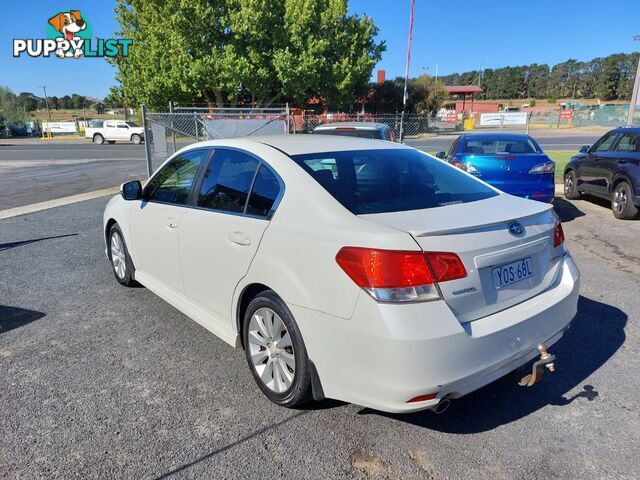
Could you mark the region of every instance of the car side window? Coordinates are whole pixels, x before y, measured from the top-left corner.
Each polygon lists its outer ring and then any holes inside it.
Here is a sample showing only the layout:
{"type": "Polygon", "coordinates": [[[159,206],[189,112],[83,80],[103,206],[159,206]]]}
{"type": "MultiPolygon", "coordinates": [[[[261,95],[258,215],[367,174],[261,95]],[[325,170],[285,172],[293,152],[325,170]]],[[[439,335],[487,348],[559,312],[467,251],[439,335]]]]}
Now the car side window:
{"type": "Polygon", "coordinates": [[[620,139],[616,147],[616,151],[621,152],[640,152],[640,139],[633,133],[625,133],[620,139]]]}
{"type": "Polygon", "coordinates": [[[458,146],[460,142],[460,137],[458,137],[451,146],[447,154],[446,158],[449,159],[453,158],[455,155],[458,148],[458,146]]]}
{"type": "Polygon", "coordinates": [[[268,216],[280,192],[281,187],[279,182],[275,175],[269,168],[262,164],[257,172],[254,183],[247,206],[246,213],[252,215],[260,216],[264,217],[268,216]]]}
{"type": "Polygon", "coordinates": [[[117,123],[117,128],[121,128],[124,129],[129,128],[126,124],[120,123],[118,125],[117,123]]]}
{"type": "Polygon", "coordinates": [[[174,158],[155,175],[153,177],[145,187],[144,196],[145,200],[181,205],[185,205],[187,203],[194,179],[198,171],[199,166],[208,151],[204,150],[192,150],[184,153],[174,158]]]}
{"type": "Polygon", "coordinates": [[[614,143],[618,135],[618,134],[614,132],[610,132],[597,141],[592,150],[594,152],[605,152],[610,150],[614,143]]]}
{"type": "Polygon", "coordinates": [[[243,213],[247,199],[250,190],[260,162],[255,158],[245,153],[236,150],[216,149],[205,172],[197,201],[198,207],[229,212],[243,213]]]}

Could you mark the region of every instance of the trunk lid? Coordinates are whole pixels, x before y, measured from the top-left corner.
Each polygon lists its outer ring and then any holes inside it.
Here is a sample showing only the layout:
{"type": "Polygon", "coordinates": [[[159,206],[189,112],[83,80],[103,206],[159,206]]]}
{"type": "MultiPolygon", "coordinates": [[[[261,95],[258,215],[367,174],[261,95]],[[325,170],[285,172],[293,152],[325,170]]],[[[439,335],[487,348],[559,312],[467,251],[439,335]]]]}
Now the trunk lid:
{"type": "Polygon", "coordinates": [[[362,219],[409,233],[424,251],[439,251],[456,253],[464,264],[468,274],[465,278],[439,283],[442,296],[461,323],[472,321],[510,307],[542,292],[553,284],[559,272],[559,260],[562,247],[553,248],[553,237],[556,218],[550,205],[503,195],[499,195],[484,200],[429,209],[378,214],[360,215],[362,219]],[[532,276],[497,289],[494,269],[527,259],[532,276]],[[526,230],[518,236],[509,232],[509,225],[513,222],[519,222],[526,230]]]}

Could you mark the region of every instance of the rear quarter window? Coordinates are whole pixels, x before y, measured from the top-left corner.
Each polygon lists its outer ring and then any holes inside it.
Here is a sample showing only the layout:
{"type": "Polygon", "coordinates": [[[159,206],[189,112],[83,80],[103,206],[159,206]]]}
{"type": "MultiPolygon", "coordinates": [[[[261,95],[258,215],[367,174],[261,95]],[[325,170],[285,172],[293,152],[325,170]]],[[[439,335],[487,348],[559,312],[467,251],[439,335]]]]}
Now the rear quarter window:
{"type": "Polygon", "coordinates": [[[321,186],[339,202],[354,214],[370,214],[433,208],[453,204],[472,202],[496,196],[496,192],[481,182],[442,161],[412,149],[372,150],[318,153],[293,156],[293,160],[318,182],[321,186]]]}

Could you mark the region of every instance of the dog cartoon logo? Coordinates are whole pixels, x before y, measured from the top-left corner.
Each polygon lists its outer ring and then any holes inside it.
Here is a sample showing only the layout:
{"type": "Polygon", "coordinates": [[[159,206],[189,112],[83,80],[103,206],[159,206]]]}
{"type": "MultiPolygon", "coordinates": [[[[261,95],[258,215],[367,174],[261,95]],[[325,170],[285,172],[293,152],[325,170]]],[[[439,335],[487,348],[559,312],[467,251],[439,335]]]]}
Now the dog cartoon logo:
{"type": "Polygon", "coordinates": [[[64,39],[69,43],[70,47],[65,50],[58,48],[55,53],[60,58],[69,57],[78,58],[84,55],[83,49],[78,46],[81,39],[77,34],[86,29],[87,24],[82,18],[80,11],[76,10],[69,10],[71,11],[59,13],[48,20],[49,24],[58,32],[62,34],[64,39]]]}

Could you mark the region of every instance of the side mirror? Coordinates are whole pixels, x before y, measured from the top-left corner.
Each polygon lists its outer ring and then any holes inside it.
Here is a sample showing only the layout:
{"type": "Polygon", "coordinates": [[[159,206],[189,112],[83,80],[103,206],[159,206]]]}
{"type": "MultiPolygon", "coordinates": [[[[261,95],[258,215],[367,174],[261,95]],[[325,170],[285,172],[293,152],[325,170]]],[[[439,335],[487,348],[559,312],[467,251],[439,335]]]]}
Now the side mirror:
{"type": "Polygon", "coordinates": [[[442,151],[441,151],[436,154],[437,159],[438,158],[441,159],[445,159],[446,157],[446,152],[442,151]]]}
{"type": "Polygon", "coordinates": [[[139,200],[142,196],[142,186],[140,182],[136,180],[134,181],[126,182],[121,185],[120,192],[122,196],[125,200],[139,200]]]}
{"type": "Polygon", "coordinates": [[[581,147],[579,151],[581,153],[588,153],[591,146],[585,145],[581,147]]]}

